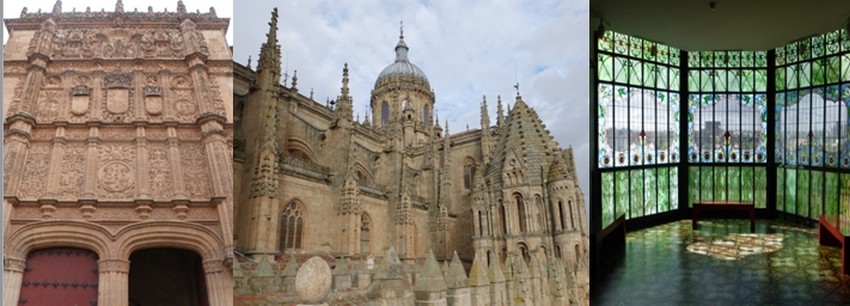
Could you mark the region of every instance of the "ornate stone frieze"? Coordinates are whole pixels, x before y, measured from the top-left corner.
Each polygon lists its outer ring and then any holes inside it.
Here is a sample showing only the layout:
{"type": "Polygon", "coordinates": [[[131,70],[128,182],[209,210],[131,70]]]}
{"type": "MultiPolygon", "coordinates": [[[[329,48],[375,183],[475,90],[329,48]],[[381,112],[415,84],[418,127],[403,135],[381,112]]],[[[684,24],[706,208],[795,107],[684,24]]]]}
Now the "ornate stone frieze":
{"type": "MultiPolygon", "coordinates": [[[[60,28],[54,32],[52,39],[52,49],[49,55],[54,59],[84,59],[95,58],[108,59],[141,58],[149,59],[164,58],[173,58],[182,59],[188,52],[183,34],[178,29],[156,29],[122,28],[109,30],[86,28],[70,28],[64,29],[60,28]]],[[[190,35],[190,43],[193,45],[204,46],[199,48],[201,53],[207,54],[206,42],[201,32],[195,31],[190,35]]]]}
{"type": "Polygon", "coordinates": [[[211,197],[210,176],[206,156],[202,144],[198,143],[183,143],[180,147],[184,186],[186,195],[193,199],[207,199],[211,197]]]}
{"type": "Polygon", "coordinates": [[[48,179],[50,152],[50,145],[47,143],[33,143],[30,147],[23,169],[23,174],[22,179],[18,188],[18,197],[25,199],[36,199],[42,196],[46,191],[46,183],[48,179]]]}
{"type": "Polygon", "coordinates": [[[171,171],[171,164],[169,159],[168,149],[166,145],[157,143],[150,143],[148,146],[148,169],[149,189],[154,200],[165,200],[170,199],[173,195],[173,179],[171,171]]]}
{"type": "Polygon", "coordinates": [[[131,199],[136,187],[136,168],[134,163],[136,148],[129,144],[109,144],[99,146],[99,162],[98,169],[96,173],[97,177],[99,194],[102,199],[131,199]]]}
{"type": "Polygon", "coordinates": [[[65,153],[59,174],[59,184],[57,192],[60,199],[76,199],[81,196],[83,188],[85,173],[86,147],[81,143],[72,143],[65,147],[65,153]]]}

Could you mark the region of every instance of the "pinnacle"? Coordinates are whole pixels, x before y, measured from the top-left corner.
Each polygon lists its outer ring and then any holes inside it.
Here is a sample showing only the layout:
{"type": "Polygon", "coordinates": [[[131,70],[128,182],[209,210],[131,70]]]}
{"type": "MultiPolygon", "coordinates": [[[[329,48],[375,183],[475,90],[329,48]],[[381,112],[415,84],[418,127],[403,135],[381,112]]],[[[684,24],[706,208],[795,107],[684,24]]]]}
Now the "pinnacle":
{"type": "Polygon", "coordinates": [[[477,287],[489,285],[490,282],[487,275],[486,267],[486,263],[479,252],[476,252],[472,265],[470,269],[469,280],[469,284],[474,287],[477,287]]]}
{"type": "Polygon", "coordinates": [[[273,269],[271,263],[264,257],[263,257],[257,267],[253,276],[256,277],[272,277],[273,275],[273,269]]]}
{"type": "Polygon", "coordinates": [[[464,288],[469,286],[469,281],[465,273],[456,250],[453,255],[452,259],[446,272],[446,279],[448,288],[464,288]]]}
{"type": "Polygon", "coordinates": [[[434,256],[433,252],[430,249],[426,256],[426,260],[423,267],[421,275],[416,282],[415,291],[441,291],[446,290],[446,284],[439,266],[434,256]]]}

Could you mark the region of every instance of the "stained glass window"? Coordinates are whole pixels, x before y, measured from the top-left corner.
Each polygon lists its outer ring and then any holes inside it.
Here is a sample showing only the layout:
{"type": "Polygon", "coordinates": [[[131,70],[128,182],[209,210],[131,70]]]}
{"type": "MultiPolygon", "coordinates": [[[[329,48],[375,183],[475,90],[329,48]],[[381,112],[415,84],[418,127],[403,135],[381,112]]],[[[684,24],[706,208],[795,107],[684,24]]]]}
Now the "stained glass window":
{"type": "Polygon", "coordinates": [[[602,190],[603,222],[605,226],[621,215],[629,219],[665,212],[678,206],[676,168],[669,166],[679,162],[680,53],[678,49],[635,37],[613,32],[607,32],[599,39],[598,62],[598,141],[597,164],[602,170],[602,190]]]}
{"type": "Polygon", "coordinates": [[[845,200],[850,198],[850,178],[844,173],[850,166],[850,135],[848,125],[850,110],[850,48],[841,44],[850,45],[846,31],[838,30],[797,41],[776,49],[776,132],[777,184],[777,210],[806,218],[817,219],[820,214],[847,214],[845,200]]]}
{"type": "Polygon", "coordinates": [[[291,201],[285,208],[281,216],[281,222],[280,227],[281,231],[279,241],[281,250],[292,249],[298,249],[302,248],[302,239],[304,223],[302,205],[297,201],[291,201]]]}

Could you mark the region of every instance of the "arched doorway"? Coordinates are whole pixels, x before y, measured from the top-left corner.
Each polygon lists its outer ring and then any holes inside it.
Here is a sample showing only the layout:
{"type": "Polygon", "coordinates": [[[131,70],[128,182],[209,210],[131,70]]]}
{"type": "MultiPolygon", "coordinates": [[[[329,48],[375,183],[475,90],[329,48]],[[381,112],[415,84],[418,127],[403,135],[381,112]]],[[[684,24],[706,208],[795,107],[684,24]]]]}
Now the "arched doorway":
{"type": "Polygon", "coordinates": [[[129,290],[129,306],[144,305],[171,305],[208,306],[206,282],[201,257],[192,251],[170,248],[153,248],[135,251],[130,255],[129,290]]]}
{"type": "Polygon", "coordinates": [[[22,280],[18,305],[96,305],[98,295],[98,271],[97,267],[98,255],[90,250],[74,248],[59,247],[37,250],[29,253],[26,259],[26,263],[22,280]]]}

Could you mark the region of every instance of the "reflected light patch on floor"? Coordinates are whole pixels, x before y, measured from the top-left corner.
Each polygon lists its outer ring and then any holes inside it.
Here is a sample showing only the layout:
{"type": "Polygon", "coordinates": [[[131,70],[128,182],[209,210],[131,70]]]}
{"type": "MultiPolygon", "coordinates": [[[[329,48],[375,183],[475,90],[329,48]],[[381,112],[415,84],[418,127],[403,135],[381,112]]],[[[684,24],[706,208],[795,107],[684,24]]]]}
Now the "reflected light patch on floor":
{"type": "Polygon", "coordinates": [[[783,234],[761,234],[735,233],[720,237],[715,237],[711,236],[705,237],[699,236],[695,237],[695,241],[686,247],[687,251],[697,254],[709,256],[724,260],[737,260],[747,256],[774,252],[782,248],[784,236],[783,234]]]}

